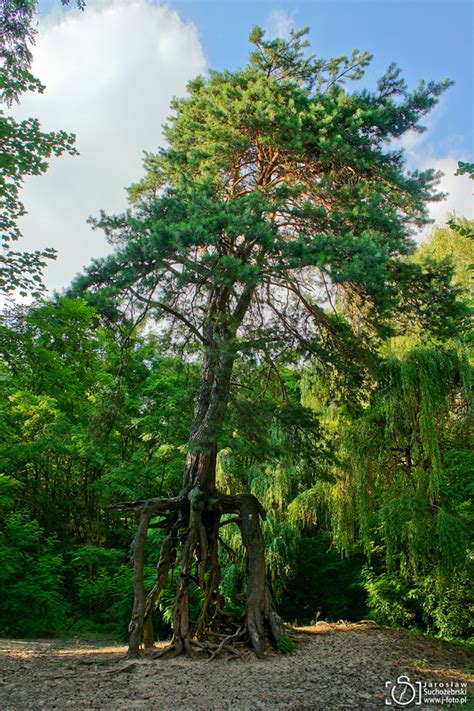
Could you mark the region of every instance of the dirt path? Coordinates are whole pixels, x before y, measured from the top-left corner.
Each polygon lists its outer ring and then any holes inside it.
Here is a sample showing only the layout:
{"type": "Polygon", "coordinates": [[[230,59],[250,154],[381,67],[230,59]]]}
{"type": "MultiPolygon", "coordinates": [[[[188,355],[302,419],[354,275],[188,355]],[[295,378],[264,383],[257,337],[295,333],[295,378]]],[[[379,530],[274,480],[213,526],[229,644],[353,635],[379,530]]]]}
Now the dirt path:
{"type": "MultiPolygon", "coordinates": [[[[271,655],[260,661],[250,655],[242,660],[184,659],[130,662],[124,659],[125,647],[73,640],[65,642],[0,640],[0,711],[19,711],[48,709],[86,711],[97,709],[105,711],[136,710],[145,711],[277,711],[288,709],[303,711],[381,710],[391,708],[385,704],[387,680],[395,682],[400,675],[407,675],[418,694],[417,681],[427,684],[421,688],[424,698],[449,694],[460,698],[454,705],[446,703],[440,708],[471,708],[460,685],[467,682],[473,657],[459,647],[412,635],[407,632],[365,624],[351,625],[319,623],[313,627],[299,628],[302,641],[297,651],[290,655],[271,655]]],[[[439,704],[406,702],[409,697],[405,692],[403,707],[392,700],[392,708],[419,709],[439,708],[439,704]]],[[[396,700],[403,691],[412,693],[411,688],[399,685],[394,690],[396,700]]]]}

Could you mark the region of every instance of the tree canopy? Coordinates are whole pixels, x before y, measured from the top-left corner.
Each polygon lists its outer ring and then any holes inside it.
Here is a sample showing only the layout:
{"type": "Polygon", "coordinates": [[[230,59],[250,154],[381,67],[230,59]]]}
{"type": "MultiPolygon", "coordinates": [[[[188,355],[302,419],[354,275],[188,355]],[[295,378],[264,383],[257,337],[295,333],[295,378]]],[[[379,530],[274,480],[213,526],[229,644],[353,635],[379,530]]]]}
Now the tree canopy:
{"type": "MultiPolygon", "coordinates": [[[[7,295],[18,290],[21,296],[37,296],[43,292],[42,272],[49,259],[55,259],[55,250],[50,248],[29,252],[14,250],[14,244],[22,237],[17,221],[27,213],[20,198],[20,192],[25,176],[41,175],[47,171],[49,158],[67,153],[75,155],[75,136],[64,131],[42,132],[38,119],[33,118],[17,121],[0,109],[0,233],[1,237],[0,266],[0,294],[7,295]]],[[[0,102],[10,108],[14,102],[18,102],[23,94],[29,91],[42,93],[46,87],[31,72],[32,55],[31,48],[35,40],[36,31],[33,26],[36,8],[35,0],[0,0],[0,102]]]]}
{"type": "Polygon", "coordinates": [[[233,72],[211,72],[209,79],[199,78],[188,85],[189,97],[174,101],[174,115],[164,132],[170,147],[145,158],[146,177],[129,191],[134,207],[126,216],[102,217],[97,223],[118,247],[115,255],[93,264],[77,285],[92,290],[106,284],[109,292],[131,294],[148,305],[150,310],[182,325],[193,338],[206,342],[210,294],[221,294],[222,304],[213,306],[241,338],[239,349],[263,343],[274,356],[286,345],[297,345],[306,351],[326,345],[336,352],[348,338],[346,323],[361,340],[387,331],[398,317],[420,318],[428,328],[435,327],[433,314],[422,307],[423,300],[433,302],[429,295],[445,296],[454,309],[454,294],[448,295],[448,277],[436,269],[407,262],[404,257],[414,249],[413,230],[428,221],[426,202],[442,197],[435,191],[438,177],[433,171],[406,173],[401,151],[389,150],[389,142],[409,130],[422,130],[419,121],[436,103],[449,81],[422,83],[410,94],[396,67],[391,65],[374,91],[348,91],[343,83],[360,79],[371,56],[355,51],[352,56],[321,61],[305,53],[305,30],[293,33],[291,41],[266,40],[258,27],[250,35],[254,48],[247,68],[233,72]],[[345,320],[320,306],[338,301],[346,304],[345,320]]]}

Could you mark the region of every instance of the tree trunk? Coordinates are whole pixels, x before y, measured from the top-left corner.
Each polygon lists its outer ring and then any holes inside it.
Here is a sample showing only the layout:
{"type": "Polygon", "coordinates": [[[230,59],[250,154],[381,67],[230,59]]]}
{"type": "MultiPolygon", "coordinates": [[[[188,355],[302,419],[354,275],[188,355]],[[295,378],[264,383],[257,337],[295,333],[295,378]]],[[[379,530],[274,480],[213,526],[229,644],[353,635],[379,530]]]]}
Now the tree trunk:
{"type": "Polygon", "coordinates": [[[230,344],[221,356],[216,345],[207,348],[199,392],[193,419],[193,424],[186,464],[183,479],[183,491],[189,491],[196,485],[204,492],[209,494],[215,490],[216,486],[215,476],[218,439],[221,433],[227,407],[230,391],[230,384],[235,354],[230,344]]]}
{"type": "Polygon", "coordinates": [[[281,622],[276,614],[266,580],[264,541],[260,523],[265,513],[255,497],[248,494],[229,496],[216,492],[216,464],[217,448],[228,403],[233,364],[236,356],[235,333],[250,300],[251,291],[247,290],[240,303],[231,327],[218,331],[209,329],[200,387],[194,414],[193,425],[180,494],[172,500],[158,499],[130,504],[129,508],[141,508],[140,524],[132,546],[134,561],[134,606],[130,624],[129,656],[137,657],[142,640],[147,649],[153,645],[152,613],[167,579],[170,568],[176,564],[179,570],[176,587],[172,642],[166,649],[153,652],[151,656],[174,656],[183,652],[189,655],[193,647],[206,650],[214,657],[225,649],[234,649],[232,645],[241,638],[247,636],[258,656],[263,656],[267,638],[275,643],[282,632],[281,622]],[[218,553],[220,521],[222,514],[236,513],[247,554],[248,589],[245,620],[233,620],[224,608],[223,598],[219,589],[220,573],[218,553]],[[146,597],[143,581],[144,547],[151,518],[157,514],[169,516],[160,526],[166,530],[159,557],[155,586],[146,597]],[[197,621],[190,620],[189,595],[191,583],[202,590],[203,602],[197,621]]]}

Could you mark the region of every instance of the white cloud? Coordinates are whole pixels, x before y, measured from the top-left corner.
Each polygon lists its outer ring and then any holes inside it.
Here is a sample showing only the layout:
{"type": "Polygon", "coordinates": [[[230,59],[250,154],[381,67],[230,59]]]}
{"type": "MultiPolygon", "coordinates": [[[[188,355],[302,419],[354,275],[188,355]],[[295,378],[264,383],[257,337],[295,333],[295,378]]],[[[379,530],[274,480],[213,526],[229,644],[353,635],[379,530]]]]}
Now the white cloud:
{"type": "Polygon", "coordinates": [[[15,112],[16,119],[36,115],[46,130],[65,129],[76,133],[80,157],[52,159],[48,173],[38,178],[28,178],[22,196],[29,214],[20,222],[24,237],[18,247],[30,250],[46,246],[55,247],[59,252],[58,260],[46,270],[46,282],[50,288],[62,289],[90,258],[105,254],[110,249],[101,234],[90,229],[86,222],[88,215],[97,215],[101,207],[108,212],[121,211],[127,206],[125,188],[142,176],[142,150],[155,151],[162,141],[161,126],[168,116],[171,97],[184,94],[187,81],[205,70],[206,63],[196,30],[191,24],[185,24],[175,11],[144,0],[91,0],[83,13],[74,8],[57,11],[41,19],[34,54],[34,72],[48,87],[43,95],[26,95],[15,112]]]}
{"type": "Polygon", "coordinates": [[[422,140],[413,142],[411,146],[406,142],[408,162],[410,169],[416,168],[422,170],[433,169],[443,174],[440,183],[437,187],[437,191],[446,195],[442,201],[429,203],[428,207],[430,216],[435,225],[425,227],[420,233],[419,238],[423,238],[436,226],[445,224],[449,215],[453,213],[459,216],[470,218],[474,217],[473,181],[466,175],[455,176],[458,166],[458,160],[464,156],[450,153],[443,155],[436,154],[432,143],[422,140]]]}
{"type": "Polygon", "coordinates": [[[414,130],[408,130],[401,138],[393,142],[398,147],[404,149],[406,158],[410,161],[418,158],[418,151],[426,139],[425,133],[420,133],[414,130]]]}
{"type": "Polygon", "coordinates": [[[431,218],[435,220],[435,224],[441,225],[445,223],[448,215],[453,212],[462,217],[474,218],[474,202],[473,193],[474,183],[467,175],[457,176],[454,175],[457,169],[457,158],[451,156],[437,157],[428,158],[422,165],[424,169],[430,167],[443,172],[444,175],[439,186],[439,191],[447,193],[447,197],[443,201],[431,204],[429,209],[431,218]]]}
{"type": "Polygon", "coordinates": [[[274,38],[279,37],[285,39],[289,39],[291,30],[295,29],[295,20],[292,13],[282,9],[273,9],[269,15],[266,24],[267,33],[270,38],[274,38]]]}
{"type": "Polygon", "coordinates": [[[467,175],[455,176],[457,169],[458,160],[466,159],[455,135],[450,142],[454,148],[440,152],[433,140],[431,132],[445,109],[441,102],[423,122],[427,129],[422,133],[410,130],[398,140],[393,142],[393,148],[403,148],[405,152],[406,164],[409,170],[425,170],[431,168],[444,174],[437,189],[440,193],[446,193],[445,199],[439,202],[429,203],[430,218],[434,220],[434,225],[425,228],[420,232],[419,239],[423,238],[437,225],[443,225],[450,214],[455,213],[459,216],[474,218],[473,182],[467,175]]]}

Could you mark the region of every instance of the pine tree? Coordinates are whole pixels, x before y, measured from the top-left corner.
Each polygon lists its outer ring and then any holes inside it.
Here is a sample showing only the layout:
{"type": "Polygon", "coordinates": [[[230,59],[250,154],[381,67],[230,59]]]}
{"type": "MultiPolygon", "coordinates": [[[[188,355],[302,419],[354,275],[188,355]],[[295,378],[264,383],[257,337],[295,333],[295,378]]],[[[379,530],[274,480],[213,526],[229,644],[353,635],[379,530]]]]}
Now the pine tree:
{"type": "Polygon", "coordinates": [[[440,199],[435,189],[438,177],[433,171],[405,173],[402,152],[388,150],[389,141],[411,130],[422,130],[418,122],[434,105],[450,81],[422,83],[411,94],[396,67],[391,65],[374,90],[348,91],[344,83],[360,79],[371,57],[365,52],[324,60],[306,54],[305,30],[292,33],[290,40],[265,40],[264,32],[256,27],[249,36],[254,48],[247,66],[234,72],[213,72],[188,84],[189,97],[173,101],[174,114],[165,130],[168,147],[145,158],[145,178],[129,190],[133,207],[126,215],[108,217],[104,213],[95,225],[104,229],[116,249],[112,256],[93,263],[74,285],[75,292],[88,293],[98,306],[126,313],[141,304],[173,344],[202,354],[201,384],[197,399],[181,490],[173,497],[119,504],[122,509],[140,511],[140,524],[133,544],[135,601],[130,627],[129,655],[138,655],[140,644],[153,645],[151,615],[173,565],[178,564],[172,645],[158,654],[171,655],[206,648],[213,656],[243,636],[248,636],[257,655],[263,655],[267,637],[275,644],[284,633],[265,576],[264,545],[260,523],[266,512],[252,494],[223,495],[216,487],[216,456],[231,391],[233,364],[244,354],[252,354],[275,370],[291,349],[300,358],[313,354],[328,368],[343,366],[357,380],[371,367],[373,342],[391,330],[391,324],[409,317],[434,330],[445,328],[441,310],[426,308],[434,296],[455,311],[456,295],[445,272],[408,262],[404,257],[413,250],[412,231],[427,222],[426,201],[440,199]],[[219,530],[230,521],[238,523],[247,557],[248,581],[245,618],[240,623],[229,619],[220,589],[219,530]],[[154,588],[146,595],[143,579],[144,544],[150,524],[165,530],[154,588]],[[202,607],[197,621],[189,618],[189,597],[196,586],[202,590],[202,607]],[[344,304],[343,315],[330,308],[336,302],[344,304]]]}

